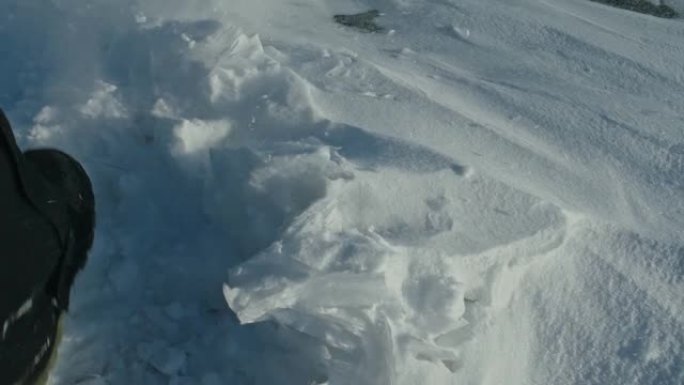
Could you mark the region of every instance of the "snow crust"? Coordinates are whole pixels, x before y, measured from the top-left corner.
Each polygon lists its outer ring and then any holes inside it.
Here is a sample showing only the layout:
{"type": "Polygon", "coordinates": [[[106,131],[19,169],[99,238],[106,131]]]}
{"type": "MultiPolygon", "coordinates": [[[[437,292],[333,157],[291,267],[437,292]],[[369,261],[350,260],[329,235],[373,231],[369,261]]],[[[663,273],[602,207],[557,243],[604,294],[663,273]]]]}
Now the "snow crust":
{"type": "MultiPolygon", "coordinates": [[[[587,1],[422,0],[296,1],[64,0],[5,1],[0,4],[0,103],[16,126],[22,147],[57,146],[80,158],[93,179],[98,201],[98,230],[90,262],[77,281],[52,384],[202,384],[357,384],[683,384],[684,376],[684,22],[640,15],[587,1]],[[364,34],[332,23],[333,14],[360,12],[378,8],[384,33],[364,34]]],[[[669,4],[684,13],[684,2],[671,0],[669,4]]]]}

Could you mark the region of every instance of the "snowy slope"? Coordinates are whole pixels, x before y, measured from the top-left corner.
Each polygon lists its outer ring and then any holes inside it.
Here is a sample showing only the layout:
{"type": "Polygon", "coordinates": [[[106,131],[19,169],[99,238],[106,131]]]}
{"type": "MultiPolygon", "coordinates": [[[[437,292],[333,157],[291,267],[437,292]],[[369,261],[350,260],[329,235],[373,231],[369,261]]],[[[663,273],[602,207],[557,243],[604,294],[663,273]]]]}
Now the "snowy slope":
{"type": "MultiPolygon", "coordinates": [[[[647,384],[684,384],[684,22],[644,16],[582,0],[327,0],[139,1],[11,0],[0,3],[0,103],[16,124],[23,147],[60,146],[82,159],[94,182],[99,205],[97,239],[88,267],[78,280],[52,384],[647,384]],[[367,34],[332,23],[333,14],[358,12],[379,8],[381,33],[367,34]]],[[[668,1],[682,13],[684,2],[668,1]]]]}

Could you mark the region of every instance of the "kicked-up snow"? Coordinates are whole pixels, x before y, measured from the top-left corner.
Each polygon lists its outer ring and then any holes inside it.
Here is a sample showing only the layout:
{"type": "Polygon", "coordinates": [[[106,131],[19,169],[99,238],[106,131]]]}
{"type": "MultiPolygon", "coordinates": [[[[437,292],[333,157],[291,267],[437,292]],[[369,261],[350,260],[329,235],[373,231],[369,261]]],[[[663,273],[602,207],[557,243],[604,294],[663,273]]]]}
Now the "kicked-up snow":
{"type": "MultiPolygon", "coordinates": [[[[52,385],[195,384],[371,385],[454,384],[623,384],[680,385],[684,378],[684,22],[642,15],[584,0],[344,0],[123,1],[11,0],[0,3],[0,104],[14,122],[22,147],[58,146],[81,160],[93,179],[99,208],[96,241],[88,266],[77,279],[57,363],[49,381],[52,385]],[[333,15],[359,13],[379,9],[379,32],[368,33],[334,23],[333,15]]],[[[684,2],[667,2],[684,13],[684,2]]]]}

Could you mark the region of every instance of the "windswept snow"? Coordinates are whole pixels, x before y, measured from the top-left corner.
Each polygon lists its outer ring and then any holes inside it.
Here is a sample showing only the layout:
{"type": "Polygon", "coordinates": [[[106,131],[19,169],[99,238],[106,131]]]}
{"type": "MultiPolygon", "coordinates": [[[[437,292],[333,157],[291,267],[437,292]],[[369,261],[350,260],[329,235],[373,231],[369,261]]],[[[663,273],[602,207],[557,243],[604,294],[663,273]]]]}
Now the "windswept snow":
{"type": "MultiPolygon", "coordinates": [[[[52,385],[193,384],[373,385],[392,384],[683,384],[684,372],[684,22],[641,15],[584,0],[338,0],[128,1],[10,0],[0,4],[0,103],[16,126],[22,147],[57,146],[79,157],[93,178],[98,203],[98,230],[90,262],[76,284],[57,365],[50,379],[52,385]],[[335,24],[332,15],[362,12],[378,8],[381,33],[365,33],[335,24]]],[[[684,2],[667,2],[684,13],[684,2]]]]}

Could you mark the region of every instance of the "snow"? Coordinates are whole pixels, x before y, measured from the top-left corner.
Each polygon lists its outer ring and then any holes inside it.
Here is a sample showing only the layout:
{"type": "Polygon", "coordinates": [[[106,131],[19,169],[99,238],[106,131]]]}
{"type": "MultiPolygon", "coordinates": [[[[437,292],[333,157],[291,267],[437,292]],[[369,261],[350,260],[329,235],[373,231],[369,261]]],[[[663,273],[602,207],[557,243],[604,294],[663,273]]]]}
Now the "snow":
{"type": "MultiPolygon", "coordinates": [[[[8,0],[0,4],[0,103],[15,124],[22,147],[57,146],[80,158],[94,181],[98,206],[97,238],[87,268],[78,276],[51,385],[67,384],[294,384],[680,384],[684,382],[684,70],[684,22],[641,15],[582,0],[458,0],[339,0],[127,1],[8,0]],[[331,16],[380,9],[382,33],[368,34],[335,24],[331,16]]],[[[667,4],[684,13],[684,2],[671,0],[667,4]]]]}

